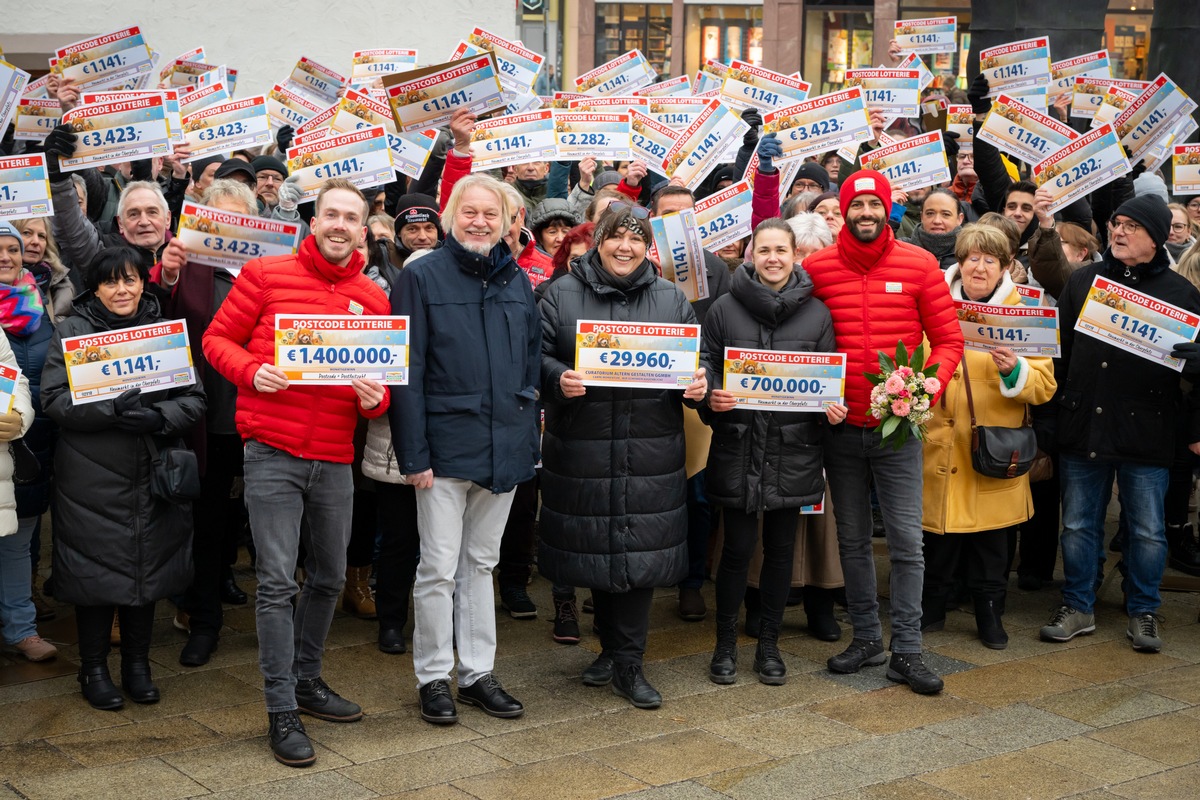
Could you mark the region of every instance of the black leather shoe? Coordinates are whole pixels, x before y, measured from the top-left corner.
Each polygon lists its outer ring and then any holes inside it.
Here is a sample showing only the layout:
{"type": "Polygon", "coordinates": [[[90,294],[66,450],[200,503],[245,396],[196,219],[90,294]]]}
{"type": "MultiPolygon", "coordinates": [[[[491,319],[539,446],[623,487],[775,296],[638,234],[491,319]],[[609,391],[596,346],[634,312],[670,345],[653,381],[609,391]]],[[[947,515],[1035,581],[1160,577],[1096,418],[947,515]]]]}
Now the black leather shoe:
{"type": "Polygon", "coordinates": [[[269,741],[276,760],[285,765],[293,767],[308,767],[316,761],[316,754],[296,711],[283,712],[269,713],[269,741]]]}
{"type": "Polygon", "coordinates": [[[513,718],[521,716],[524,712],[524,706],[504,690],[499,680],[491,673],[487,673],[468,687],[459,686],[458,693],[459,701],[479,708],[489,715],[500,718],[513,718]]]}
{"type": "Polygon", "coordinates": [[[363,715],[361,706],[338,695],[319,677],[311,679],[297,679],[295,694],[299,712],[331,722],[354,722],[360,720],[363,715]]]}
{"type": "Polygon", "coordinates": [[[390,628],[380,630],[378,638],[378,647],[381,652],[392,654],[405,654],[407,651],[402,629],[390,628]]]}
{"type": "Polygon", "coordinates": [[[152,682],[151,669],[148,661],[136,661],[122,664],[121,672],[122,676],[122,687],[136,704],[153,704],[160,701],[160,693],[158,687],[152,682]]]}
{"type": "Polygon", "coordinates": [[[934,694],[940,692],[944,686],[943,680],[927,668],[923,662],[922,653],[893,653],[886,673],[888,678],[893,681],[907,683],[913,691],[919,694],[934,694]]]}
{"type": "Polygon", "coordinates": [[[235,605],[244,605],[248,603],[248,595],[242,590],[238,586],[233,576],[231,574],[222,579],[220,587],[220,596],[223,603],[235,605]]]}
{"type": "Polygon", "coordinates": [[[882,640],[865,640],[854,638],[845,650],[841,653],[828,659],[827,666],[831,671],[844,674],[857,673],[862,666],[875,666],[883,664],[886,660],[882,640]]]}
{"type": "Polygon", "coordinates": [[[809,634],[820,641],[838,641],[842,635],[842,631],[835,618],[834,611],[835,603],[832,590],[807,586],[802,589],[809,634]]]}
{"type": "Polygon", "coordinates": [[[783,685],[786,681],[787,670],[779,652],[777,644],[778,629],[776,628],[767,635],[760,637],[756,650],[753,666],[753,670],[762,684],[769,685],[783,685]]]}
{"type": "Polygon", "coordinates": [[[660,694],[646,679],[641,664],[626,664],[615,668],[611,686],[614,693],[629,700],[635,707],[645,709],[655,709],[661,706],[662,698],[660,694]]]}
{"type": "Polygon", "coordinates": [[[602,654],[582,673],[582,682],[588,686],[602,686],[607,685],[613,680],[614,662],[609,656],[602,654]]]}
{"type": "Polygon", "coordinates": [[[457,723],[458,719],[456,708],[450,690],[448,682],[444,680],[436,680],[420,687],[419,692],[421,715],[424,720],[434,724],[445,725],[457,723]]]}
{"type": "Polygon", "coordinates": [[[100,665],[91,667],[82,667],[78,674],[77,679],[81,686],[82,694],[92,707],[101,710],[117,710],[122,708],[124,704],[123,696],[113,682],[106,665],[100,665]]]}
{"type": "Polygon", "coordinates": [[[208,663],[211,657],[212,653],[216,651],[218,644],[218,637],[209,634],[193,633],[189,637],[179,656],[179,661],[182,666],[197,667],[202,666],[208,663]]]}
{"type": "Polygon", "coordinates": [[[737,670],[737,619],[736,615],[729,617],[718,614],[717,622],[716,643],[710,663],[710,680],[719,685],[728,685],[736,682],[737,670]]]}

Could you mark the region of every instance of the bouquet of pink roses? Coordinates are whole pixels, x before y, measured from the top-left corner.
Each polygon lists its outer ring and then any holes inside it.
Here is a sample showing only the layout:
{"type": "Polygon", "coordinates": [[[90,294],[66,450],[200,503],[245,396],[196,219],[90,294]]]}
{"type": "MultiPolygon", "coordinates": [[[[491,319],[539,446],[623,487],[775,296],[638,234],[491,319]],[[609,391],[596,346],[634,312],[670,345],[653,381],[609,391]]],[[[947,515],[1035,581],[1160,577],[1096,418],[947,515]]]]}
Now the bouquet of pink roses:
{"type": "Polygon", "coordinates": [[[880,374],[864,373],[865,377],[874,385],[870,397],[869,417],[880,421],[881,441],[890,443],[897,450],[912,436],[920,440],[925,440],[925,425],[933,415],[932,407],[933,399],[941,389],[940,381],[935,377],[925,377],[935,375],[939,364],[924,364],[924,345],[917,347],[910,360],[904,343],[899,341],[894,360],[883,352],[879,352],[880,374]]]}

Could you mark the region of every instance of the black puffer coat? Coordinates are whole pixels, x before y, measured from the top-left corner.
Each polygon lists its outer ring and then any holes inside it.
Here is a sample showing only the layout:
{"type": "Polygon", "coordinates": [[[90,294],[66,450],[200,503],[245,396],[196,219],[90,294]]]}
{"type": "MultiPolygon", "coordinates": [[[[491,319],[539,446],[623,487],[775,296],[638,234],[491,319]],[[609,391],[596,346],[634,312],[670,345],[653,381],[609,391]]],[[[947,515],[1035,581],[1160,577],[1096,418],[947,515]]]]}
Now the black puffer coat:
{"type": "Polygon", "coordinates": [[[598,256],[594,249],[572,263],[572,271],[551,284],[540,305],[543,323],[542,396],[545,408],[540,531],[539,570],[556,583],[616,592],[677,584],[688,572],[685,449],[681,391],[590,387],[582,397],[566,400],[559,389],[561,374],[574,366],[576,324],[579,319],[696,324],[695,315],[684,294],[673,283],[657,277],[645,260],[634,283],[623,292],[600,279],[598,256]]]}
{"type": "MultiPolygon", "coordinates": [[[[752,513],[764,510],[795,508],[819,502],[824,490],[820,444],[825,418],[821,413],[745,410],[716,413],[704,407],[700,417],[714,429],[706,470],[706,490],[712,503],[752,513]]],[[[709,311],[702,337],[713,364],[722,364],[726,347],[787,351],[834,352],[835,342],[831,314],[823,302],[812,297],[813,284],[807,273],[797,265],[787,285],[778,293],[758,282],[753,265],[743,264],[733,275],[730,294],[718,299],[709,311]]],[[[709,380],[713,390],[723,388],[723,369],[715,369],[709,380]]]]}
{"type": "MultiPolygon", "coordinates": [[[[62,338],[113,330],[98,311],[104,308],[90,291],[76,298],[73,315],[60,322],[50,346],[42,376],[41,397],[44,410],[61,428],[55,457],[56,494],[53,568],[56,600],[77,605],[143,605],[186,589],[192,577],[191,541],[192,515],[190,504],[175,505],[153,498],[150,492],[151,460],[141,435],[117,430],[112,399],[79,405],[73,404],[62,351],[62,338]]],[[[161,412],[166,426],[156,437],[157,444],[178,444],[178,438],[203,416],[206,402],[200,385],[142,392],[142,403],[161,412]]],[[[159,305],[153,297],[144,293],[138,309],[123,327],[134,327],[160,321],[159,305]]]]}

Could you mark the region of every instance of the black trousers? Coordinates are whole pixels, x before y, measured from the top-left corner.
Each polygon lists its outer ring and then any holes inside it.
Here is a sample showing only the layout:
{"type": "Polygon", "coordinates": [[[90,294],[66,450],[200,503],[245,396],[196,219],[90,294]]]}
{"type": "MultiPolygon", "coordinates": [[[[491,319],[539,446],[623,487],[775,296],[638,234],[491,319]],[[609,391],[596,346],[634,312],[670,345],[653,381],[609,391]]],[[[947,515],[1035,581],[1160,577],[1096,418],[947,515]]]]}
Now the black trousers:
{"type": "Polygon", "coordinates": [[[403,629],[408,621],[409,602],[419,557],[419,541],[415,490],[411,486],[376,482],[376,499],[377,527],[380,534],[380,550],[376,565],[375,597],[380,630],[403,629]]]}
{"type": "Polygon", "coordinates": [[[347,566],[357,568],[370,567],[374,561],[376,537],[378,529],[377,492],[355,489],[353,496],[353,506],[350,537],[347,549],[347,566]]]}
{"type": "Polygon", "coordinates": [[[76,621],[79,644],[79,659],[82,667],[105,665],[111,648],[110,635],[114,613],[118,615],[121,633],[120,651],[123,664],[148,660],[156,604],[152,602],[141,606],[75,606],[76,621]]]}
{"type": "Polygon", "coordinates": [[[1019,576],[1032,576],[1045,581],[1052,580],[1059,548],[1061,497],[1058,457],[1055,453],[1052,457],[1054,474],[1050,479],[1029,484],[1035,515],[1012,530],[1014,536],[1019,529],[1019,559],[1017,570],[1019,576]]]}
{"type": "Polygon", "coordinates": [[[593,591],[594,619],[600,630],[600,637],[603,653],[612,658],[617,665],[642,664],[646,647],[650,612],[653,596],[653,588],[644,588],[621,593],[613,593],[597,589],[593,591]]]}
{"type": "MultiPolygon", "coordinates": [[[[798,509],[781,509],[763,512],[762,544],[764,556],[759,581],[763,623],[780,624],[790,589],[795,541],[799,514],[798,509]]],[[[745,595],[748,569],[758,543],[758,515],[727,507],[723,509],[724,529],[724,543],[716,580],[717,617],[719,622],[724,618],[737,618],[745,595]]]]}
{"type": "Polygon", "coordinates": [[[206,438],[207,458],[206,471],[201,480],[201,498],[192,504],[194,525],[192,543],[194,568],[193,579],[184,596],[182,607],[190,615],[192,632],[218,636],[223,622],[223,613],[220,595],[220,584],[224,572],[232,562],[229,558],[230,542],[236,559],[237,535],[231,510],[230,494],[235,478],[243,474],[243,444],[238,434],[208,434],[206,438]]]}
{"type": "Polygon", "coordinates": [[[944,612],[946,602],[955,584],[960,560],[965,567],[965,584],[974,600],[1003,600],[1006,593],[1006,576],[1008,561],[1008,540],[1009,528],[992,531],[937,534],[924,531],[924,548],[925,570],[923,592],[923,607],[926,614],[944,612]]]}
{"type": "Polygon", "coordinates": [[[497,571],[498,584],[500,588],[525,588],[531,576],[536,546],[535,525],[538,505],[539,473],[535,473],[535,478],[517,485],[507,522],[502,536],[497,571]]]}

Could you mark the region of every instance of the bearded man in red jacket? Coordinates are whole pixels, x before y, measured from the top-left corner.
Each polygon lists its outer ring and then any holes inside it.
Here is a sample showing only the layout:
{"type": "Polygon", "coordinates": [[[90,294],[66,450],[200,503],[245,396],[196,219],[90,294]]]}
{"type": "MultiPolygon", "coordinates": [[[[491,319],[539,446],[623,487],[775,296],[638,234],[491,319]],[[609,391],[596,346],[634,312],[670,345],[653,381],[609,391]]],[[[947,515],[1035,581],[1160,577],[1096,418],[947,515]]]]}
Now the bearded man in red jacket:
{"type": "Polygon", "coordinates": [[[924,694],[940,692],[944,682],[923,663],[920,624],[924,564],[922,546],[922,442],[912,437],[899,450],[882,443],[877,423],[868,413],[871,385],[863,374],[878,372],[878,352],[893,354],[900,340],[911,354],[927,338],[932,348],[926,363],[939,363],[937,377],[945,387],[962,356],[963,340],[956,311],[937,260],[925,250],[896,240],[888,223],[892,191],[889,181],[878,171],[864,170],[852,174],[840,188],[840,207],[846,223],[834,244],[806,258],[803,265],[815,284],[814,295],[829,307],[833,319],[838,351],[847,354],[846,403],[850,411],[844,423],[833,427],[824,442],[824,462],[837,521],[837,535],[854,638],[844,652],[827,660],[830,671],[848,674],[885,661],[871,542],[870,484],[873,479],[883,517],[891,566],[891,659],[886,676],[924,694]]]}
{"type": "Polygon", "coordinates": [[[358,416],[376,418],[388,411],[389,394],[381,383],[357,378],[349,385],[291,385],[285,372],[274,364],[276,314],[323,316],[390,314],[390,301],[362,271],[366,261],[356,248],[366,235],[367,203],[361,191],[344,179],[327,180],[316,199],[311,231],[296,255],[261,258],[246,263],[203,337],[203,350],[210,364],[238,388],[235,421],[244,443],[245,497],[257,554],[256,622],[269,723],[269,741],[277,761],[296,768],[312,764],[317,758],[296,711],[335,723],[361,720],[361,706],[337,695],[321,678],[323,648],[345,578],[353,489],[353,436],[358,416]],[[303,519],[305,527],[306,579],[301,591],[294,578],[303,519]]]}

